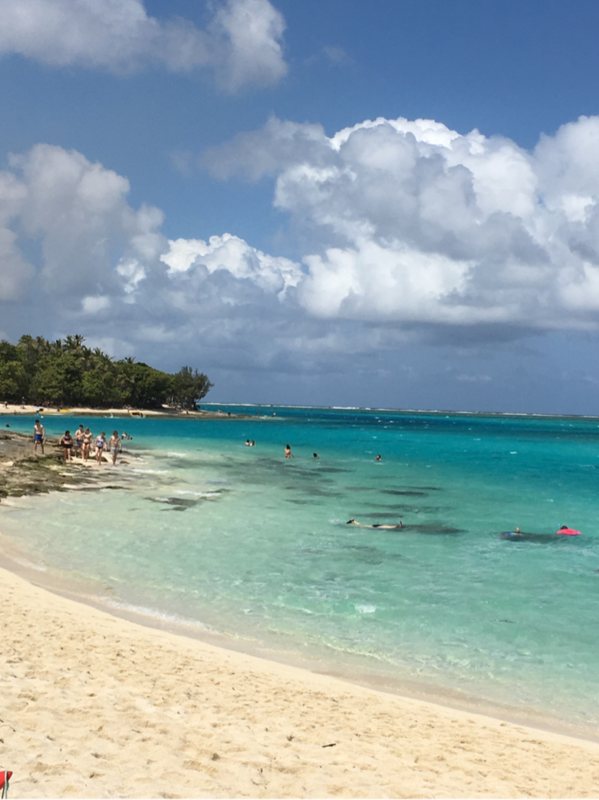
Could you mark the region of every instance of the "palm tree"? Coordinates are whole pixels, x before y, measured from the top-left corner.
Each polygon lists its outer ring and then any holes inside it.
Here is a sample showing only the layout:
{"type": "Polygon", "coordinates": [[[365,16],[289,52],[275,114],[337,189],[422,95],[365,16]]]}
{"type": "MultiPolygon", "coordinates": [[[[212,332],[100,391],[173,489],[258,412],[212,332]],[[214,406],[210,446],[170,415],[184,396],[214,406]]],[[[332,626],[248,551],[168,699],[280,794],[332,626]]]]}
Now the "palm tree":
{"type": "Polygon", "coordinates": [[[64,349],[68,352],[80,352],[82,349],[86,338],[81,335],[68,335],[65,340],[64,349]]]}

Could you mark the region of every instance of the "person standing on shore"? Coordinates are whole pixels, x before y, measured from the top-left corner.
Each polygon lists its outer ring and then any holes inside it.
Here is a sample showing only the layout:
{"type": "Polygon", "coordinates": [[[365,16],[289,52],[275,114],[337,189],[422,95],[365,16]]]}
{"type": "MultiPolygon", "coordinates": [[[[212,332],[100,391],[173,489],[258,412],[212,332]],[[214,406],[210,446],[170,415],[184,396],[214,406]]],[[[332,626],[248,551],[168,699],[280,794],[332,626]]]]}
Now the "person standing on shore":
{"type": "Polygon", "coordinates": [[[37,453],[37,448],[39,444],[41,446],[41,450],[42,456],[44,453],[45,429],[41,424],[39,419],[36,419],[34,426],[34,453],[37,453]]]}
{"type": "Polygon", "coordinates": [[[103,451],[106,446],[105,432],[102,432],[97,438],[95,442],[95,456],[97,461],[100,466],[102,462],[102,457],[103,451]]]}
{"type": "Polygon", "coordinates": [[[115,430],[109,440],[108,445],[108,449],[110,450],[112,457],[112,466],[116,465],[116,462],[118,453],[122,452],[122,443],[117,431],[115,430]]]}
{"type": "Polygon", "coordinates": [[[75,456],[82,457],[82,450],[84,434],[84,428],[82,424],[80,424],[78,429],[75,434],[75,443],[74,441],[75,449],[75,456]]]}
{"type": "Polygon", "coordinates": [[[84,431],[82,439],[82,458],[85,463],[89,457],[91,444],[93,437],[88,426],[84,431]]]}
{"type": "Polygon", "coordinates": [[[71,451],[73,444],[73,439],[68,429],[61,438],[59,443],[63,448],[64,457],[65,463],[72,460],[71,451]]]}

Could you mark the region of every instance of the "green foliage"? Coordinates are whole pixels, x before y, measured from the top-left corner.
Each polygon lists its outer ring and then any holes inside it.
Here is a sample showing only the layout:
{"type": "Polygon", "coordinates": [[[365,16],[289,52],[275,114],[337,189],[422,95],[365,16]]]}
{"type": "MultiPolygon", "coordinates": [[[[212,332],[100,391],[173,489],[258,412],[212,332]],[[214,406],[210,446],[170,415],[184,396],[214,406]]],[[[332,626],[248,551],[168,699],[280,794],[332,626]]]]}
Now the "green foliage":
{"type": "Polygon", "coordinates": [[[185,366],[179,372],[174,375],[174,385],[173,396],[175,401],[179,403],[182,407],[195,410],[197,401],[203,398],[208,392],[213,385],[204,374],[192,369],[191,367],[185,366]]]}
{"type": "Polygon", "coordinates": [[[104,407],[124,404],[144,408],[159,407],[170,399],[187,408],[196,408],[196,402],[207,394],[212,385],[204,374],[185,366],[175,376],[155,369],[130,357],[117,362],[97,348],[93,350],[85,346],[83,335],[68,336],[63,340],[48,342],[42,337],[22,336],[16,346],[0,340],[0,399],[19,403],[23,397],[29,402],[40,404],[104,407]]]}
{"type": "Polygon", "coordinates": [[[11,402],[19,402],[27,394],[28,382],[28,377],[24,367],[19,361],[2,361],[2,354],[0,354],[0,396],[11,402]]]}

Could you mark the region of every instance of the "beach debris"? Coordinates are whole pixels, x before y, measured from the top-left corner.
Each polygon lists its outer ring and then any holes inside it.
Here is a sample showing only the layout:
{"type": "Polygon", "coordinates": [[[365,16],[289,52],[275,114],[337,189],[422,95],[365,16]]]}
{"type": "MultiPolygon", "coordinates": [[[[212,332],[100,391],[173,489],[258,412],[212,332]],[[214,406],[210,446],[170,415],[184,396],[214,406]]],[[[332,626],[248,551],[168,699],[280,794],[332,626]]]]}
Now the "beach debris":
{"type": "Polygon", "coordinates": [[[337,743],[336,742],[334,743],[330,743],[320,746],[323,748],[333,747],[336,746],[337,743]]]}
{"type": "Polygon", "coordinates": [[[211,760],[215,761],[220,760],[220,757],[218,753],[214,752],[211,757],[211,760]]]}

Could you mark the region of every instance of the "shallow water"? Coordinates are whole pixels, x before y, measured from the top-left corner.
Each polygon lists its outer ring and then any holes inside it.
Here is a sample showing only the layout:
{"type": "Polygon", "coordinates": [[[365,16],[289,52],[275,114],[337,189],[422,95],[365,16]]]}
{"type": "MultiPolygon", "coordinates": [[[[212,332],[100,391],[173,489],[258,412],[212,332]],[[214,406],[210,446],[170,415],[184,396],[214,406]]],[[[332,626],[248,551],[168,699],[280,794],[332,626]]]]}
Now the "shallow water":
{"type": "MultiPolygon", "coordinates": [[[[364,672],[456,690],[517,709],[548,714],[575,725],[597,725],[598,691],[599,534],[596,513],[599,478],[599,420],[282,408],[263,410],[263,419],[185,420],[126,419],[136,459],[119,469],[127,479],[127,488],[22,499],[3,509],[0,526],[30,562],[98,584],[105,602],[234,636],[239,641],[340,664],[345,673],[364,672]],[[553,533],[564,523],[583,531],[583,537],[535,541],[501,540],[499,533],[519,526],[524,532],[553,533]],[[360,528],[345,524],[352,517],[366,524],[404,522],[403,530],[360,528]],[[284,444],[290,443],[295,458],[284,460],[284,444]],[[256,439],[256,448],[244,447],[245,439],[256,439]]],[[[66,420],[44,419],[48,433],[62,433],[66,420]]],[[[10,421],[13,429],[29,430],[31,421],[10,421]]],[[[92,429],[112,426],[112,422],[94,420],[92,429]]]]}

